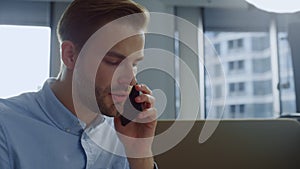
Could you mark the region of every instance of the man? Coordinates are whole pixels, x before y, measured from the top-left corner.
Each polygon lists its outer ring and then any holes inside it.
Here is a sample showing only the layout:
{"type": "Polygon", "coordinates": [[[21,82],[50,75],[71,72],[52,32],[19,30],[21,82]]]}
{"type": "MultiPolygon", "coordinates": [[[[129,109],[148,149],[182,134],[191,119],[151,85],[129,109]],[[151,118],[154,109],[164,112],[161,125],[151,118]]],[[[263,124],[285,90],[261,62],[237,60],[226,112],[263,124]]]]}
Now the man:
{"type": "Polygon", "coordinates": [[[87,168],[95,169],[110,168],[121,169],[125,168],[138,169],[149,169],[156,168],[152,155],[151,148],[156,125],[156,110],[154,106],[154,98],[151,94],[151,90],[145,85],[141,84],[135,85],[137,83],[135,79],[137,64],[143,59],[144,33],[148,18],[146,10],[142,7],[130,0],[76,0],[71,3],[62,16],[57,29],[61,50],[62,67],[58,77],[48,79],[41,90],[37,92],[27,93],[12,98],[0,100],[0,169],[80,169],[87,168]],[[123,107],[132,86],[143,94],[135,98],[135,102],[143,104],[143,109],[134,120],[125,126],[121,124],[120,114],[123,114],[123,107]],[[99,62],[89,55],[89,52],[98,55],[99,62]],[[113,21],[123,17],[127,19],[115,22],[113,21]],[[90,84],[94,93],[88,93],[90,84]],[[114,133],[109,125],[104,125],[113,123],[114,133]],[[122,37],[118,42],[110,40],[122,37]],[[95,51],[90,48],[89,44],[94,45],[95,51]],[[123,36],[127,32],[132,32],[127,36],[123,36]],[[96,102],[96,108],[92,102],[96,102]],[[125,17],[135,15],[131,18],[125,17]],[[96,66],[96,70],[92,69],[96,66]]]}

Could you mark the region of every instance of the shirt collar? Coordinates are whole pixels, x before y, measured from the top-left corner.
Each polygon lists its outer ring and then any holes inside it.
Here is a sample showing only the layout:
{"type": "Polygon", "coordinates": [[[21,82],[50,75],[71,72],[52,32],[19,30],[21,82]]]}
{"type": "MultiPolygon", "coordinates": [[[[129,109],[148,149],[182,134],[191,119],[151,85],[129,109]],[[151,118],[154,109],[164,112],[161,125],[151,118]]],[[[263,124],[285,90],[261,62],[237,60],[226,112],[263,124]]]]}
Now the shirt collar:
{"type": "Polygon", "coordinates": [[[81,135],[83,131],[84,123],[82,122],[65,107],[57,98],[54,94],[50,87],[50,84],[57,80],[53,78],[49,78],[44,84],[42,89],[38,92],[37,97],[38,97],[37,101],[40,105],[44,112],[53,123],[60,129],[66,132],[71,133],[77,135],[81,135]]]}

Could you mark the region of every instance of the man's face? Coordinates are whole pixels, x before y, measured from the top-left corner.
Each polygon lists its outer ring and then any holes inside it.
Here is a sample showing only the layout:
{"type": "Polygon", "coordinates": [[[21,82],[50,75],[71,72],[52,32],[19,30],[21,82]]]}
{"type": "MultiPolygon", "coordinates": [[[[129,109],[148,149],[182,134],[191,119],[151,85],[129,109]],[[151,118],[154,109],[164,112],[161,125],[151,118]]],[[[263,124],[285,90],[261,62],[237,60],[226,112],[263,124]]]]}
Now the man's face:
{"type": "Polygon", "coordinates": [[[95,82],[95,93],[98,106],[102,114],[109,116],[119,116],[119,111],[117,110],[122,110],[123,105],[128,96],[129,92],[129,86],[136,84],[135,77],[137,70],[137,65],[139,61],[143,59],[144,35],[136,35],[123,40],[118,43],[112,48],[109,51],[104,57],[98,68],[96,77],[95,82]]]}

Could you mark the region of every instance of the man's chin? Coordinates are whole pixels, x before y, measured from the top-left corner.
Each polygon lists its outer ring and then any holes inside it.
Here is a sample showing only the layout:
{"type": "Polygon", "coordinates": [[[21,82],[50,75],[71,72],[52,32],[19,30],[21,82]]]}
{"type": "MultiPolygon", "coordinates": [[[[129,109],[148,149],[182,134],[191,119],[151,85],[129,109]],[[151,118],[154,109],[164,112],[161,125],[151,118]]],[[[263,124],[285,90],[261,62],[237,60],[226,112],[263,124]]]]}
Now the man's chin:
{"type": "Polygon", "coordinates": [[[116,113],[112,114],[114,113],[110,114],[104,113],[106,114],[102,114],[109,117],[119,117],[120,115],[120,113],[116,113]]]}
{"type": "Polygon", "coordinates": [[[100,101],[96,102],[98,103],[98,106],[102,114],[109,117],[118,117],[120,116],[120,112],[122,112],[124,107],[124,103],[114,103],[112,99],[110,98],[108,99],[102,100],[102,102],[100,101]]]}
{"type": "Polygon", "coordinates": [[[103,111],[102,114],[109,117],[119,117],[121,115],[118,110],[118,108],[117,110],[114,106],[113,109],[109,111],[103,111]]]}

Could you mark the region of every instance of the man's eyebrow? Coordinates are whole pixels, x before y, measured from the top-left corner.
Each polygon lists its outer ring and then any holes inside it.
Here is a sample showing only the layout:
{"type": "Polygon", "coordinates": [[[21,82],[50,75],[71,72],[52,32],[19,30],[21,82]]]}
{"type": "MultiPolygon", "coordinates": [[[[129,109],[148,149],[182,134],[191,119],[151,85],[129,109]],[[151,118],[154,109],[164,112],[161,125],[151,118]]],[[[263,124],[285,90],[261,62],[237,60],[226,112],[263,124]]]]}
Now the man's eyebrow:
{"type": "Polygon", "coordinates": [[[122,59],[122,60],[126,58],[126,56],[116,52],[110,51],[108,51],[106,55],[109,56],[116,57],[122,59]]]}
{"type": "MultiPolygon", "coordinates": [[[[108,51],[106,55],[109,56],[115,57],[124,60],[122,59],[126,59],[126,56],[122,54],[112,51],[108,51]]],[[[137,61],[143,60],[143,56],[141,56],[137,58],[137,61]]]]}

